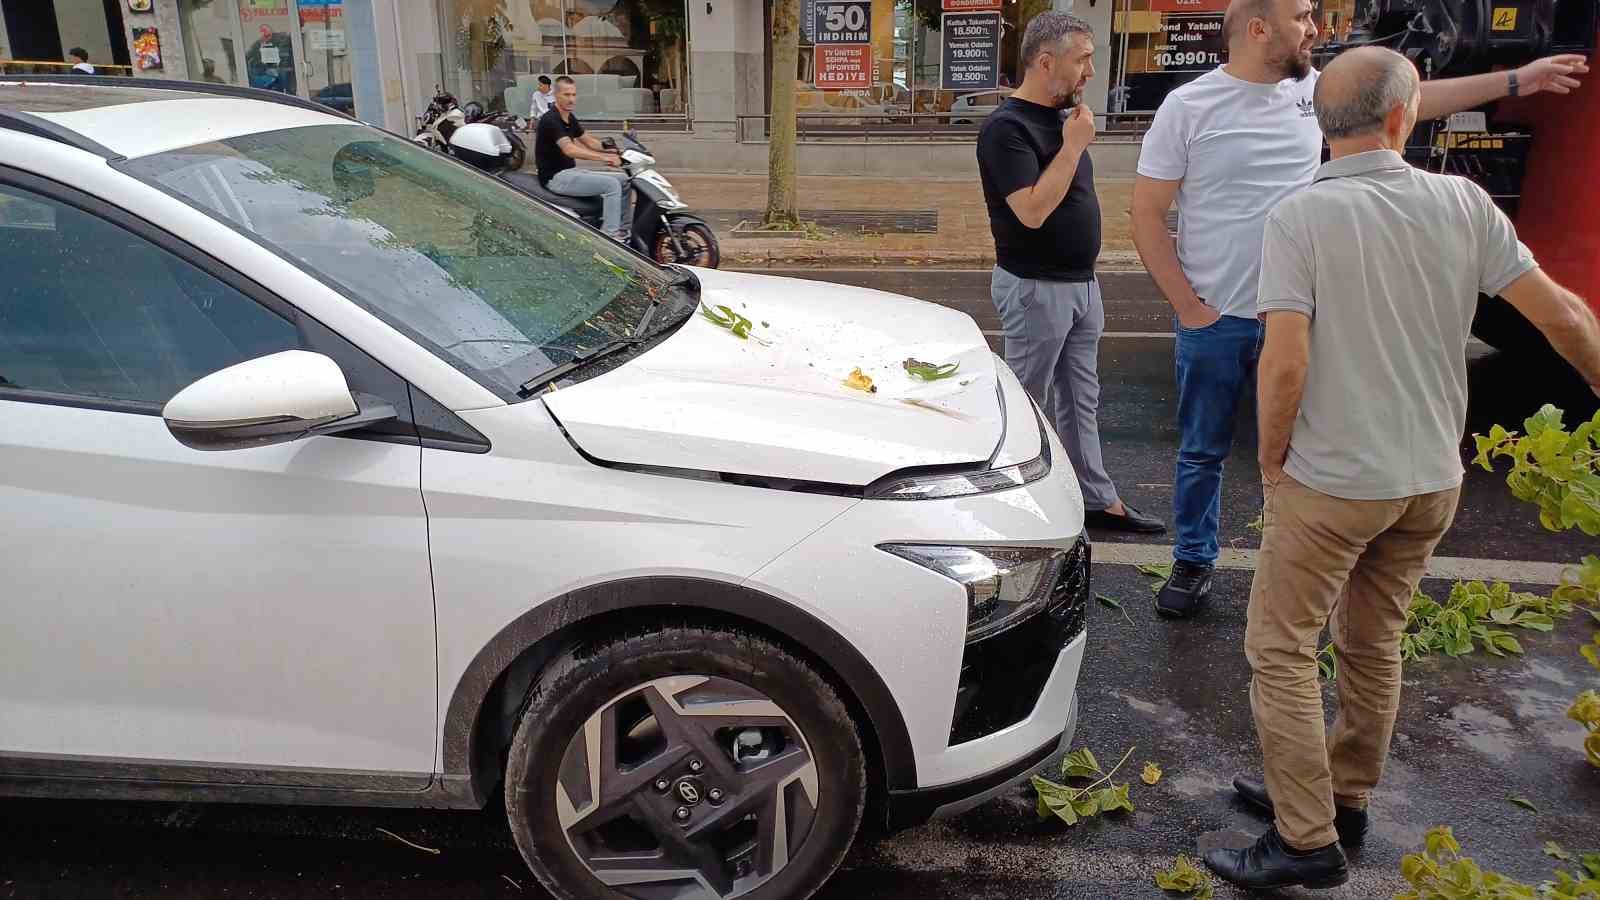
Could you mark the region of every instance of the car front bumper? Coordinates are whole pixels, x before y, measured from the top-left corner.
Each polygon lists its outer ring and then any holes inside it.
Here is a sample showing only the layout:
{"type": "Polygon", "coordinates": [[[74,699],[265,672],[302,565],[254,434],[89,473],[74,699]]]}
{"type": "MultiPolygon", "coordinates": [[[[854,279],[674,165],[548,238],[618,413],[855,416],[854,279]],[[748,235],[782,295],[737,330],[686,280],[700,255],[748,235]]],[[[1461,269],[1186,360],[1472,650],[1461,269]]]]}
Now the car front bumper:
{"type": "MultiPolygon", "coordinates": [[[[1021,757],[986,774],[942,786],[888,792],[884,820],[889,830],[900,830],[922,824],[932,819],[957,815],[1004,794],[1036,772],[1047,762],[1070,750],[1078,719],[1078,701],[1075,691],[1069,691],[1064,724],[1059,734],[1047,740],[1021,757]]],[[[1081,636],[1075,643],[1076,656],[1081,660],[1083,640],[1081,636]]],[[[1063,651],[1063,657],[1075,650],[1072,646],[1063,651]]]]}

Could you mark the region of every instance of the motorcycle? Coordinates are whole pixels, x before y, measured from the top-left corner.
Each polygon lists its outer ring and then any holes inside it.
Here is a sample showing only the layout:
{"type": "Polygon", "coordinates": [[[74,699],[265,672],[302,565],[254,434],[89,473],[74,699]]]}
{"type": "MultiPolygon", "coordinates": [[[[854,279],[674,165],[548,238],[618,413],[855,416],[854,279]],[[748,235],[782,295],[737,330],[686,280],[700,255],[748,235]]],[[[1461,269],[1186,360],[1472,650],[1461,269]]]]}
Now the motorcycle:
{"type": "Polygon", "coordinates": [[[418,129],[414,141],[433,150],[443,153],[449,153],[450,139],[457,129],[468,123],[465,111],[460,107],[455,97],[436,86],[434,95],[427,109],[417,117],[418,129]]]}
{"type": "MultiPolygon", "coordinates": [[[[619,154],[634,204],[627,245],[660,263],[715,268],[720,265],[720,247],[709,224],[688,212],[688,208],[667,179],[654,169],[656,162],[632,130],[625,132],[621,146],[612,138],[603,139],[602,146],[619,154]]],[[[480,123],[457,130],[450,143],[455,157],[497,177],[525,193],[598,229],[602,224],[602,202],[600,197],[575,197],[554,193],[543,186],[535,174],[508,168],[512,149],[500,130],[480,123]]]]}
{"type": "Polygon", "coordinates": [[[510,166],[513,170],[521,170],[526,159],[526,145],[520,133],[529,131],[535,123],[522,117],[509,112],[486,112],[481,104],[476,101],[469,101],[463,108],[466,124],[486,123],[499,128],[505,135],[512,147],[510,166]]]}

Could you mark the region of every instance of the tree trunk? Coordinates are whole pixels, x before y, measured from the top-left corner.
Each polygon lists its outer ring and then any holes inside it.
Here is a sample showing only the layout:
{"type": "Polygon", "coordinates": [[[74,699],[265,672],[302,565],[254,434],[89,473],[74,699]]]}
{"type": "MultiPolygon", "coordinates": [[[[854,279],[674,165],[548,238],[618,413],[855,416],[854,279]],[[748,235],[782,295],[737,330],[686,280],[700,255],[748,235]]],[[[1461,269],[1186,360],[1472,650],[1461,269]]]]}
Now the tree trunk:
{"type": "Polygon", "coordinates": [[[795,85],[798,71],[800,0],[773,0],[772,27],[772,93],[769,132],[769,197],[763,224],[795,226],[799,222],[796,183],[797,130],[795,85]]]}

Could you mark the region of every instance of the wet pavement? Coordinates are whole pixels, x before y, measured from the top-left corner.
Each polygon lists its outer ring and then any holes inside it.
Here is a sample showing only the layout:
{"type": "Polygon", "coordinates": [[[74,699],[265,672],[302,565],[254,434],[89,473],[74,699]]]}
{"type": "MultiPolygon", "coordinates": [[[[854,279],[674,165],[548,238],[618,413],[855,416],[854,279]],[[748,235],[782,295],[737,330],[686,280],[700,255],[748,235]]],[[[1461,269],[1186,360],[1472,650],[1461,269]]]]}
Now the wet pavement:
{"type": "MultiPolygon", "coordinates": [[[[1136,811],[1067,826],[1035,816],[1030,790],[1020,790],[959,817],[889,837],[864,840],[820,897],[830,899],[1159,897],[1152,874],[1179,853],[1253,839],[1267,824],[1231,797],[1230,778],[1260,765],[1247,699],[1248,669],[1240,649],[1250,572],[1220,571],[1211,609],[1199,619],[1174,625],[1153,615],[1150,581],[1128,566],[1100,564],[1094,569],[1095,591],[1120,600],[1128,615],[1095,603],[1080,683],[1082,716],[1076,738],[1108,766],[1134,748],[1117,781],[1129,780],[1136,811]],[[1137,779],[1146,760],[1160,764],[1166,776],[1152,788],[1137,779]]],[[[0,897],[383,898],[544,896],[524,867],[499,814],[175,804],[0,800],[0,897]],[[407,847],[380,828],[438,853],[407,847]]],[[[1573,695],[1600,682],[1576,652],[1595,624],[1580,613],[1547,635],[1518,631],[1526,657],[1433,658],[1409,665],[1394,751],[1374,808],[1374,831],[1346,887],[1331,892],[1286,892],[1280,896],[1381,897],[1402,889],[1398,864],[1431,825],[1449,824],[1478,861],[1530,882],[1549,877],[1552,863],[1539,849],[1552,839],[1570,849],[1600,849],[1600,774],[1582,760],[1582,729],[1563,715],[1573,695]],[[1509,797],[1527,798],[1539,812],[1513,805],[1509,797]]],[[[1169,519],[1175,445],[1172,339],[1166,308],[1145,275],[1106,275],[1108,337],[1102,346],[1102,431],[1109,468],[1129,502],[1169,519]]],[[[1591,538],[1546,533],[1496,476],[1470,469],[1462,509],[1439,554],[1467,558],[1569,562],[1597,547],[1591,538]]],[[[1596,402],[1573,375],[1473,347],[1471,430],[1519,423],[1547,400],[1565,406],[1569,421],[1592,414],[1596,402]]],[[[808,273],[804,276],[859,283],[947,302],[974,315],[985,330],[998,328],[987,299],[988,273],[918,272],[808,273]]],[[[1251,424],[1241,428],[1225,482],[1223,541],[1242,550],[1258,544],[1247,526],[1260,507],[1251,424]]],[[[1441,597],[1450,585],[1432,581],[1424,586],[1441,597]]]]}

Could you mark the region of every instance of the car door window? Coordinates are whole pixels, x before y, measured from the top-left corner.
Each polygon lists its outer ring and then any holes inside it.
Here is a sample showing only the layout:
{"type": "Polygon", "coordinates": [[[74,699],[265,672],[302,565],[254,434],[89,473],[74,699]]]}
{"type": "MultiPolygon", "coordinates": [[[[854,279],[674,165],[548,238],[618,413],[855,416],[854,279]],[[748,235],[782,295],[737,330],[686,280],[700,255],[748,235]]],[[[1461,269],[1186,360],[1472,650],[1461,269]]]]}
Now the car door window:
{"type": "Polygon", "coordinates": [[[244,360],[301,346],[295,325],[172,253],[112,223],[70,205],[15,186],[0,184],[0,305],[0,389],[34,391],[98,399],[162,404],[196,379],[244,360]]]}

